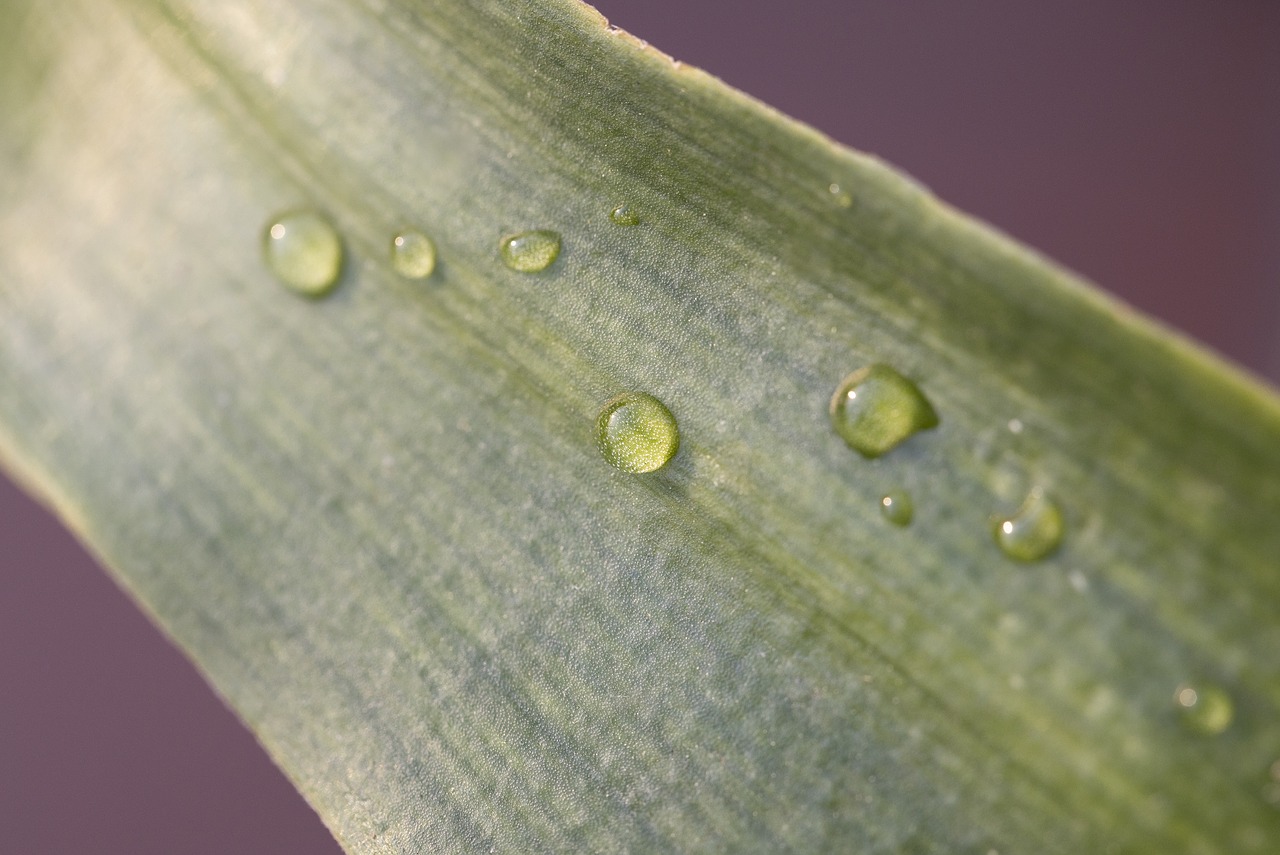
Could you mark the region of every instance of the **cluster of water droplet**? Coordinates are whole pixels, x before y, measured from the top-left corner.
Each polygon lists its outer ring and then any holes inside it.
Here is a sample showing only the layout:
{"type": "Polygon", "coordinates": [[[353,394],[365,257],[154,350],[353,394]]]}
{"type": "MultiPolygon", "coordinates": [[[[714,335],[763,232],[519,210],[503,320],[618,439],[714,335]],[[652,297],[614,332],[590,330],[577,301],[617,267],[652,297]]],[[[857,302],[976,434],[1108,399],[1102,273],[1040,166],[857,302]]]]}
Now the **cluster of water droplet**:
{"type": "MultiPolygon", "coordinates": [[[[938,427],[941,418],[918,385],[889,365],[873,364],[850,373],[835,389],[829,409],[833,431],[852,449],[869,460],[887,454],[918,433],[938,427]]],[[[674,415],[664,403],[648,393],[626,392],[604,403],[595,422],[595,442],[604,459],[618,470],[632,474],[653,473],[670,463],[680,447],[680,432],[674,415]]],[[[331,292],[341,277],[344,261],[343,241],[329,220],[312,210],[293,210],[272,219],[263,235],[263,256],[267,267],[285,286],[307,297],[319,297],[331,292]]],[[[1065,527],[1061,509],[1042,488],[1036,487],[1014,513],[993,520],[994,541],[1006,556],[1018,562],[1035,562],[1050,556],[1061,544],[1065,527]]],[[[1174,693],[1174,707],[1185,729],[1212,737],[1228,730],[1234,718],[1235,706],[1227,691],[1211,683],[1180,685],[1174,693]]],[[[536,274],[554,265],[562,250],[562,235],[549,229],[533,229],[502,237],[497,254],[505,266],[519,273],[536,274]]],[[[427,235],[415,229],[403,229],[390,240],[389,262],[393,270],[405,279],[427,280],[437,268],[437,247],[427,235]]],[[[880,513],[888,523],[904,527],[911,524],[916,510],[910,493],[899,488],[880,498],[880,513]]],[[[1271,764],[1262,797],[1280,810],[1280,759],[1271,764]]],[[[623,202],[609,211],[609,219],[618,226],[631,227],[643,222],[634,208],[623,202]]],[[[828,189],[837,206],[850,207],[853,198],[834,183],[828,189]]],[[[1010,421],[1010,432],[1021,433],[1022,421],[1010,421]]]]}

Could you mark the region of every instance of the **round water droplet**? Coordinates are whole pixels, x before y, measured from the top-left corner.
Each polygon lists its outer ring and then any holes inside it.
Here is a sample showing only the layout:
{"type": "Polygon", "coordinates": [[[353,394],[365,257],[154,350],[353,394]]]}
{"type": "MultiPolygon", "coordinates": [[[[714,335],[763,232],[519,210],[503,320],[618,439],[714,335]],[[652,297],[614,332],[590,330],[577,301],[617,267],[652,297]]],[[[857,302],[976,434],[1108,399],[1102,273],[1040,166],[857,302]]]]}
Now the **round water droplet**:
{"type": "Polygon", "coordinates": [[[529,273],[539,272],[546,269],[555,261],[561,251],[561,237],[557,232],[546,230],[532,230],[504,237],[500,245],[501,256],[507,267],[520,272],[529,273]]]}
{"type": "Polygon", "coordinates": [[[846,208],[851,207],[853,201],[851,196],[848,192],[844,191],[838,183],[831,183],[828,188],[829,193],[837,205],[842,208],[846,208]]]}
{"type": "Polygon", "coordinates": [[[1225,731],[1232,723],[1234,716],[1234,704],[1227,692],[1219,686],[1206,683],[1184,684],[1178,687],[1174,695],[1174,704],[1180,715],[1183,725],[1188,729],[1204,735],[1216,735],[1225,731]]]}
{"type": "Polygon", "coordinates": [[[886,520],[898,526],[908,526],[912,520],[914,512],[913,502],[909,494],[904,491],[895,491],[884,496],[880,501],[881,513],[886,520]]]}
{"type": "Polygon", "coordinates": [[[613,223],[622,226],[634,226],[640,224],[641,220],[638,214],[630,205],[624,203],[614,207],[610,213],[610,218],[613,223]]]}
{"type": "Polygon", "coordinates": [[[679,432],[675,418],[666,406],[653,396],[643,393],[626,393],[609,400],[601,410],[596,423],[596,440],[601,452],[607,461],[620,470],[630,473],[647,473],[661,468],[676,454],[679,444],[679,432]]]}
{"type": "Polygon", "coordinates": [[[292,211],[274,218],[264,233],[263,252],[266,265],[276,277],[291,289],[308,296],[320,296],[328,292],[336,283],[342,268],[343,252],[341,240],[333,226],[320,215],[312,211],[292,211]]]}
{"type": "Polygon", "coordinates": [[[424,234],[415,230],[404,230],[392,239],[391,252],[392,266],[399,275],[411,279],[425,279],[431,275],[436,266],[436,250],[433,242],[424,234]]]}
{"type": "Polygon", "coordinates": [[[1057,504],[1040,489],[1036,489],[1031,492],[1018,510],[1009,517],[997,521],[994,531],[995,540],[1006,555],[1018,561],[1031,562],[1045,558],[1060,545],[1064,530],[1063,518],[1057,504]]]}
{"type": "Polygon", "coordinates": [[[849,446],[868,458],[878,457],[900,444],[917,432],[938,426],[939,419],[933,407],[917,386],[890,366],[874,364],[848,375],[837,389],[830,403],[830,415],[834,428],[849,446]]]}

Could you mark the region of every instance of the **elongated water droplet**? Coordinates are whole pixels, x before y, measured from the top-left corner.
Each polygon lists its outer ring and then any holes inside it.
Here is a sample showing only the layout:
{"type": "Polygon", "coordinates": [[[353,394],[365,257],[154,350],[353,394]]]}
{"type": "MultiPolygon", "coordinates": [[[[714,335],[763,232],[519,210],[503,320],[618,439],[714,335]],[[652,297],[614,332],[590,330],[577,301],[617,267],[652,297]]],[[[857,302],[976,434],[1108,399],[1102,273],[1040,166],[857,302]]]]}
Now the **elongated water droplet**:
{"type": "Polygon", "coordinates": [[[639,224],[641,220],[638,214],[630,205],[624,203],[614,207],[610,213],[610,218],[613,223],[622,226],[634,226],[639,224]]]}
{"type": "Polygon", "coordinates": [[[1227,692],[1220,687],[1209,683],[1185,684],[1178,687],[1174,695],[1175,707],[1179,712],[1183,725],[1188,729],[1204,735],[1216,735],[1225,731],[1232,723],[1234,716],[1234,704],[1227,692]]]}
{"type": "Polygon", "coordinates": [[[1057,504],[1040,489],[1036,489],[1031,492],[1018,510],[1008,517],[997,521],[994,531],[995,540],[1006,555],[1018,561],[1031,562],[1047,557],[1060,545],[1064,530],[1063,518],[1057,504]]]}
{"type": "Polygon", "coordinates": [[[501,242],[500,250],[504,263],[510,268],[519,272],[532,273],[544,270],[555,261],[561,251],[561,237],[557,232],[546,230],[532,230],[505,237],[501,242]]]}
{"type": "Polygon", "coordinates": [[[677,452],[679,444],[679,432],[675,418],[664,404],[653,396],[643,393],[626,393],[609,400],[601,410],[596,423],[596,440],[601,452],[607,461],[620,470],[630,473],[645,473],[654,471],[665,465],[677,452]]]}
{"type": "Polygon", "coordinates": [[[318,213],[303,210],[285,213],[273,219],[264,233],[263,252],[266,265],[278,279],[296,292],[309,296],[320,296],[328,292],[337,281],[342,268],[343,252],[341,240],[333,226],[318,213]]]}
{"type": "Polygon", "coordinates": [[[878,457],[895,447],[917,432],[938,426],[939,419],[933,407],[914,382],[887,365],[874,364],[848,375],[838,387],[830,403],[830,414],[834,428],[849,446],[868,458],[878,457]]]}
{"type": "Polygon", "coordinates": [[[392,266],[400,276],[411,279],[425,279],[431,275],[436,266],[436,249],[433,242],[424,234],[415,230],[405,230],[396,235],[392,240],[391,253],[392,266]]]}
{"type": "Polygon", "coordinates": [[[906,526],[911,523],[914,513],[914,504],[909,494],[904,491],[894,491],[884,496],[880,501],[881,513],[885,519],[895,525],[906,526]]]}

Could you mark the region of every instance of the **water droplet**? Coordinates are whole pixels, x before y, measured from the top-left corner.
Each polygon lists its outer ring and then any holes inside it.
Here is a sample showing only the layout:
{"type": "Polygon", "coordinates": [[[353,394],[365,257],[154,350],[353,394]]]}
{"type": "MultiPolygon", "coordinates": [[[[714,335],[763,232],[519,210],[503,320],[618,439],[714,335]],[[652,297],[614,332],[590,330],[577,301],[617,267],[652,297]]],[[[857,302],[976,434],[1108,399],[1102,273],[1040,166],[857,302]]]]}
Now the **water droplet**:
{"type": "Polygon", "coordinates": [[[912,520],[914,512],[913,502],[909,494],[904,491],[894,491],[881,498],[880,503],[882,516],[888,521],[898,526],[908,526],[912,520]]]}
{"type": "Polygon", "coordinates": [[[853,200],[851,195],[847,192],[842,190],[841,186],[837,183],[831,183],[828,188],[829,193],[837,205],[842,208],[847,208],[851,207],[853,200]]]}
{"type": "Polygon", "coordinates": [[[1174,695],[1174,703],[1186,728],[1205,735],[1218,735],[1229,727],[1234,717],[1234,704],[1225,690],[1218,686],[1207,683],[1195,684],[1183,684],[1178,687],[1174,695]]]}
{"type": "Polygon", "coordinates": [[[546,230],[532,230],[505,237],[500,243],[500,250],[503,261],[510,268],[519,272],[530,273],[538,272],[546,269],[555,261],[561,251],[561,237],[557,232],[546,230]]]}
{"type": "Polygon", "coordinates": [[[645,473],[654,471],[665,465],[677,452],[679,444],[679,432],[675,418],[666,406],[653,396],[643,393],[626,393],[609,400],[601,410],[596,423],[596,439],[601,452],[607,461],[620,470],[630,473],[645,473]]]}
{"type": "Polygon", "coordinates": [[[1280,759],[1273,762],[1269,769],[1270,776],[1274,782],[1280,783],[1280,759]]]}
{"type": "Polygon", "coordinates": [[[392,266],[399,275],[411,279],[425,279],[431,275],[436,266],[436,248],[430,238],[417,230],[405,230],[394,236],[391,247],[391,256],[392,266]]]}
{"type": "Polygon", "coordinates": [[[874,364],[851,374],[842,381],[831,400],[830,413],[834,428],[849,446],[868,458],[878,457],[900,444],[916,432],[937,426],[940,420],[932,406],[917,386],[890,366],[874,364]]]}
{"type": "Polygon", "coordinates": [[[1002,551],[1009,557],[1019,561],[1032,562],[1045,558],[1061,544],[1064,528],[1061,512],[1056,503],[1038,488],[1031,492],[1018,510],[1012,515],[997,522],[994,531],[995,538],[1002,551]]]}
{"type": "Polygon", "coordinates": [[[640,224],[641,220],[638,214],[630,205],[624,203],[614,207],[610,213],[610,218],[613,223],[622,226],[634,226],[640,224]]]}
{"type": "Polygon", "coordinates": [[[293,211],[281,215],[273,219],[264,234],[263,245],[264,260],[271,271],[278,279],[296,292],[309,296],[320,296],[328,292],[336,282],[342,269],[343,253],[341,240],[333,226],[319,214],[311,211],[293,211]]]}

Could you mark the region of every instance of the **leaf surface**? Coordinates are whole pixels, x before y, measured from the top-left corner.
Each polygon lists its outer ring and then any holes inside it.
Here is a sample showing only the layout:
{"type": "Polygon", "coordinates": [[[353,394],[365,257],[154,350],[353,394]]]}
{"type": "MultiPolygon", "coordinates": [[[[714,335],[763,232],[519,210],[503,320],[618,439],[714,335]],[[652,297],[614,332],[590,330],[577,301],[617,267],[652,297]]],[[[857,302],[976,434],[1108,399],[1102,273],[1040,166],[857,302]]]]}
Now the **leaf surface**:
{"type": "Polygon", "coordinates": [[[350,851],[1270,853],[1280,839],[1269,768],[1280,755],[1280,406],[1269,391],[935,200],[919,186],[640,44],[573,2],[61,1],[7,4],[0,65],[0,448],[8,465],[52,502],[245,719],[350,851]],[[842,377],[885,363],[919,385],[941,422],[871,461],[853,452],[830,426],[827,405],[842,377]],[[333,293],[310,300],[282,287],[262,261],[263,230],[283,211],[319,211],[341,234],[346,261],[333,293]],[[609,467],[596,446],[596,413],[627,390],[655,395],[679,422],[679,453],[659,472],[633,476],[609,467]],[[1053,497],[1063,516],[1063,545],[1042,561],[1017,563],[997,548],[992,526],[1036,490],[1053,497]],[[543,272],[521,273],[503,264],[502,239],[531,229],[559,232],[561,253],[543,272]],[[439,249],[436,273],[419,282],[395,274],[390,238],[406,226],[424,231],[439,249]],[[1231,705],[1226,727],[1208,727],[1174,702],[1187,687],[1231,705]],[[877,504],[895,490],[915,500],[909,527],[886,525],[877,504]],[[628,227],[609,218],[624,203],[640,222],[628,227]]]}

